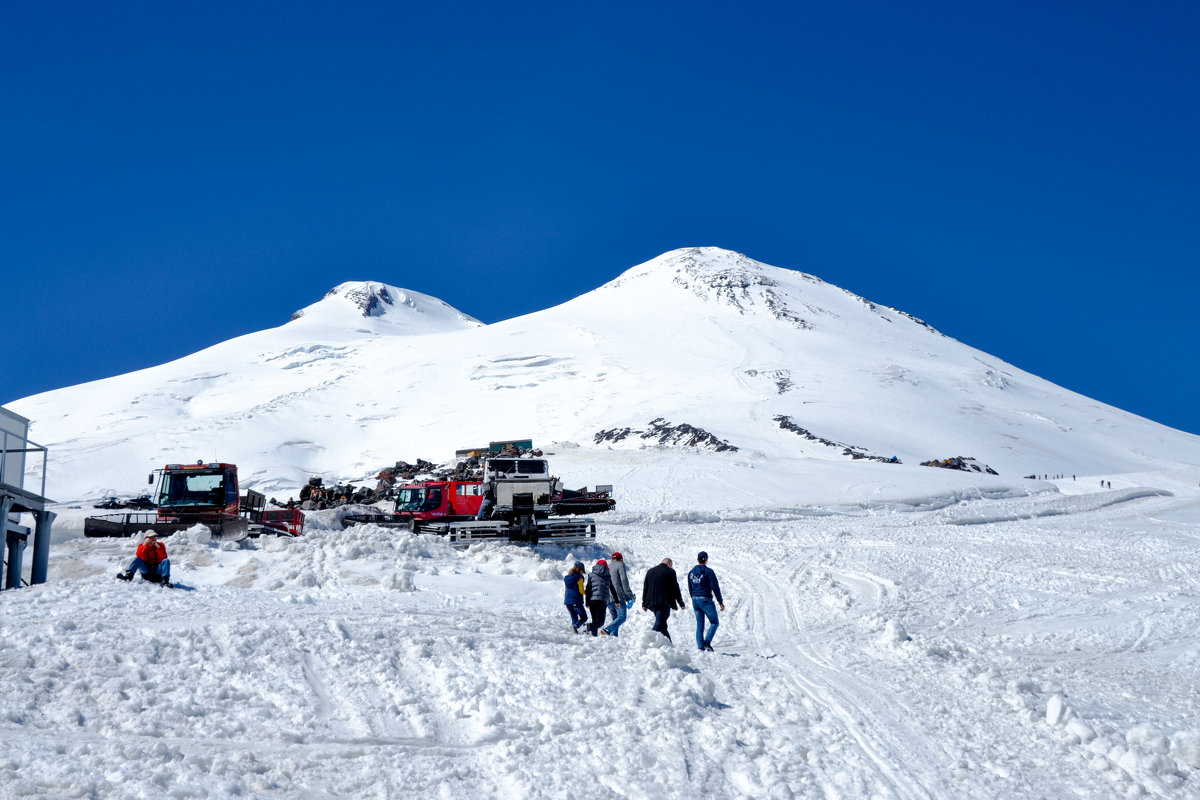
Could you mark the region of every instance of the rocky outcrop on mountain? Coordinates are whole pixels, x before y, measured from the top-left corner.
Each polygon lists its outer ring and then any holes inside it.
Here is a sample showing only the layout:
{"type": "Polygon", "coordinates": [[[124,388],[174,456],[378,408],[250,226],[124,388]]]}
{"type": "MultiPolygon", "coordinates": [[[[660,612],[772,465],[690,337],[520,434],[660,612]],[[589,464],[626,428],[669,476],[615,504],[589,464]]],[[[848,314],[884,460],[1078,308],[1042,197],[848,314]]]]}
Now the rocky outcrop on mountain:
{"type": "MultiPolygon", "coordinates": [[[[372,283],[363,283],[356,286],[346,288],[342,291],[342,295],[358,307],[364,317],[380,316],[386,313],[386,307],[395,304],[386,286],[372,283]]],[[[340,287],[330,290],[329,294],[339,293],[340,287]]]]}
{"type": "MultiPolygon", "coordinates": [[[[709,248],[693,248],[674,252],[669,263],[678,271],[672,282],[703,299],[713,299],[736,308],[743,315],[747,313],[748,307],[761,303],[773,317],[805,330],[812,329],[812,324],[789,308],[784,296],[777,291],[779,283],[764,272],[763,265],[739,253],[726,252],[728,259],[717,264],[709,248]]],[[[816,277],[804,275],[810,280],[820,282],[816,277]]]]}
{"type": "Polygon", "coordinates": [[[685,423],[673,425],[661,417],[650,422],[648,429],[636,430],[628,427],[598,431],[593,438],[596,444],[621,442],[629,438],[637,438],[647,441],[656,440],[655,443],[664,446],[693,447],[718,452],[737,452],[738,448],[726,441],[722,440],[701,428],[685,423]]]}
{"type": "Polygon", "coordinates": [[[953,457],[951,458],[921,462],[920,466],[926,466],[970,472],[976,472],[994,475],[999,475],[995,470],[973,458],[965,457],[953,457]]]}
{"type": "Polygon", "coordinates": [[[290,319],[337,325],[363,325],[361,319],[371,320],[369,326],[358,330],[369,330],[379,333],[425,333],[483,326],[479,321],[457,310],[438,298],[374,281],[350,281],[338,285],[327,291],[321,300],[294,313],[290,319]]]}
{"type": "Polygon", "coordinates": [[[744,374],[752,378],[763,378],[772,381],[776,389],[778,394],[784,394],[795,387],[790,371],[783,369],[777,370],[761,371],[754,369],[744,370],[744,374]]]}
{"type": "Polygon", "coordinates": [[[781,429],[788,430],[809,440],[833,448],[842,448],[842,454],[856,460],[869,460],[884,463],[901,463],[897,457],[884,457],[871,454],[864,448],[836,442],[820,437],[797,425],[787,415],[779,415],[773,418],[779,425],[781,429]]]}

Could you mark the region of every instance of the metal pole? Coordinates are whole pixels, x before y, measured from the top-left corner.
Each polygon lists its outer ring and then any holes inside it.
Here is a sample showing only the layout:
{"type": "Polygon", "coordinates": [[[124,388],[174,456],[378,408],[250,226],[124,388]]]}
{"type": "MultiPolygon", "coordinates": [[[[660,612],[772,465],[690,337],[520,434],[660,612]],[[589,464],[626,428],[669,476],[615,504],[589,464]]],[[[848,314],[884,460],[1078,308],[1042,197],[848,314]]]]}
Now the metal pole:
{"type": "Polygon", "coordinates": [[[7,562],[5,573],[4,589],[19,588],[21,577],[21,548],[24,543],[19,535],[9,533],[9,515],[13,502],[13,498],[5,494],[0,500],[0,530],[3,530],[5,540],[4,545],[7,562]]]}
{"type": "Polygon", "coordinates": [[[33,561],[31,569],[31,585],[45,583],[47,578],[52,523],[56,516],[54,512],[43,510],[34,513],[36,521],[33,556],[33,561]]]}

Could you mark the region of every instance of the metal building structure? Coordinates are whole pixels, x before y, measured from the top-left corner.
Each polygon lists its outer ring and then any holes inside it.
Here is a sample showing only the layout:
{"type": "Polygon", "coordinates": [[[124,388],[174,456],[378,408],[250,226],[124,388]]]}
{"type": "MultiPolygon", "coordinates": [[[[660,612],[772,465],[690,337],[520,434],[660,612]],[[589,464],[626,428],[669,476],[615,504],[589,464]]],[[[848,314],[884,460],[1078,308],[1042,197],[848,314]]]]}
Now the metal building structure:
{"type": "Polygon", "coordinates": [[[31,533],[33,537],[33,555],[29,584],[38,584],[46,582],[51,536],[51,528],[55,513],[46,510],[45,492],[47,448],[28,440],[29,420],[0,406],[0,519],[3,523],[4,537],[2,589],[19,588],[22,584],[23,558],[31,533]],[[39,493],[24,489],[27,462],[30,454],[40,454],[41,460],[41,477],[39,493]],[[19,524],[23,513],[31,514],[35,522],[33,530],[19,524]]]}

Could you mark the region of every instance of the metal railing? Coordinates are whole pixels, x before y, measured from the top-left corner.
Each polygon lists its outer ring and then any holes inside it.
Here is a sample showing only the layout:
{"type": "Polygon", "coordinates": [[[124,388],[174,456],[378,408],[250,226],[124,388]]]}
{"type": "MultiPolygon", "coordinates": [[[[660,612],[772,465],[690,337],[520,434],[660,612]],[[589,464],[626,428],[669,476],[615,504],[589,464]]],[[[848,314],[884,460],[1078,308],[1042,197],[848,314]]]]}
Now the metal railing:
{"type": "MultiPolygon", "coordinates": [[[[3,480],[7,475],[7,468],[10,453],[42,453],[40,490],[38,496],[45,499],[46,473],[48,457],[48,449],[30,440],[26,437],[4,430],[0,430],[0,464],[0,482],[7,482],[3,480]],[[10,439],[15,440],[14,444],[21,446],[10,446],[10,439]]],[[[20,482],[15,487],[24,491],[24,478],[28,470],[28,466],[22,457],[21,466],[20,482]]]]}

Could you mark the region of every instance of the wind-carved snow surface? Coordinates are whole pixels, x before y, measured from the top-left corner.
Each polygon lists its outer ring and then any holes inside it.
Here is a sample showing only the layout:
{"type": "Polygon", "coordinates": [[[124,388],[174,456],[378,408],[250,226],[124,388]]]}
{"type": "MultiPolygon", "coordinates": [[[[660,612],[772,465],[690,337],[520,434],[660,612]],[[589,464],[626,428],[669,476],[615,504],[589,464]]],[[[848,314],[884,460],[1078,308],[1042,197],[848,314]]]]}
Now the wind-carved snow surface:
{"type": "Polygon", "coordinates": [[[924,323],[810,277],[713,247],[668,252],[561,306],[486,327],[437,299],[382,283],[343,284],[288,324],[220,344],[173,363],[12,403],[52,454],[47,493],[58,501],[48,584],[0,594],[0,797],[560,797],[586,793],[617,797],[828,798],[1200,797],[1200,440],[1074,394],[936,332],[924,323]],[[238,463],[243,485],[283,499],[313,476],[362,482],[398,459],[444,461],[458,448],[532,436],[568,488],[613,483],[618,510],[597,517],[598,543],[587,547],[483,545],[456,551],[435,538],[369,527],[339,530],[346,508],[309,515],[305,537],[216,545],[196,529],[166,539],[180,590],[112,580],[131,559],[136,541],[82,539],[92,500],[143,491],[146,472],[165,463],[200,458],[238,463]],[[618,638],[574,636],[562,603],[562,575],[572,562],[624,553],[638,595],[645,570],[670,555],[682,577],[703,548],[720,578],[726,606],[711,654],[695,649],[691,612],[672,616],[669,642],[636,606],[618,638]],[[995,468],[999,475],[920,467],[919,461],[962,457],[995,468]]]}
{"type": "Polygon", "coordinates": [[[366,526],[339,531],[337,511],[311,513],[306,537],[217,545],[192,531],[166,538],[179,590],[112,580],[131,555],[135,541],[70,539],[55,546],[49,584],[0,594],[0,783],[5,797],[115,796],[226,797],[563,797],[590,785],[613,797],[746,797],[945,798],[1200,796],[1200,638],[1197,494],[1176,481],[1173,493],[1121,490],[969,499],[913,496],[908,506],[737,520],[717,512],[701,523],[625,518],[603,521],[599,543],[585,547],[482,545],[456,551],[437,539],[366,526]],[[562,602],[562,575],[572,562],[623,552],[639,595],[645,569],[671,555],[682,578],[702,547],[720,578],[726,606],[711,654],[696,651],[691,613],[671,616],[672,641],[650,631],[649,615],[635,607],[617,638],[574,635],[562,602]]]}

